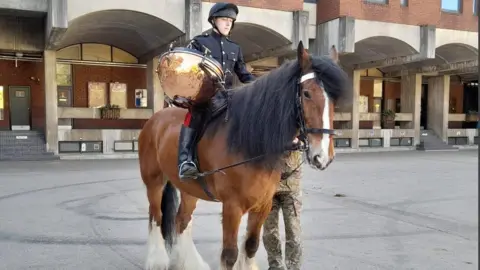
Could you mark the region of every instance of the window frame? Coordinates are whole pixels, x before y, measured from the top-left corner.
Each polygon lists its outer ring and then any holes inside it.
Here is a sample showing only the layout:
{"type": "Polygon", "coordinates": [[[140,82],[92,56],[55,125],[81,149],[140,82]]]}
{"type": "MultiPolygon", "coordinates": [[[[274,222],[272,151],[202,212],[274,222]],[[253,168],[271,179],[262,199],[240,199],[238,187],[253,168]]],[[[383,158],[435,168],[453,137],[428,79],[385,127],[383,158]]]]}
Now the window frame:
{"type": "Polygon", "coordinates": [[[456,0],[457,2],[457,10],[447,9],[442,8],[443,2],[445,0],[441,0],[441,11],[447,13],[456,14],[460,14],[462,13],[463,1],[464,0],[456,0]]]}
{"type": "Polygon", "coordinates": [[[385,5],[389,5],[389,0],[363,0],[364,2],[365,3],[370,4],[385,5]]]}

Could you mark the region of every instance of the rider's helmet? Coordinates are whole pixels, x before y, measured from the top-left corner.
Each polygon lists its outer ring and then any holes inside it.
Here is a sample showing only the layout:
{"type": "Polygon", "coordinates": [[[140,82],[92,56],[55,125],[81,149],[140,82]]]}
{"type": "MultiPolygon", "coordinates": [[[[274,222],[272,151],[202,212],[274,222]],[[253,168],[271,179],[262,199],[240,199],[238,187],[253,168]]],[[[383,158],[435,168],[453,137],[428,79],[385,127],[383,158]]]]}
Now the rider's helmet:
{"type": "Polygon", "coordinates": [[[215,4],[214,4],[210,10],[209,14],[208,21],[212,26],[213,28],[217,28],[216,27],[214,23],[214,19],[217,17],[225,17],[230,18],[233,20],[231,30],[233,30],[237,15],[238,15],[239,11],[238,7],[234,4],[230,3],[219,2],[215,4]]]}

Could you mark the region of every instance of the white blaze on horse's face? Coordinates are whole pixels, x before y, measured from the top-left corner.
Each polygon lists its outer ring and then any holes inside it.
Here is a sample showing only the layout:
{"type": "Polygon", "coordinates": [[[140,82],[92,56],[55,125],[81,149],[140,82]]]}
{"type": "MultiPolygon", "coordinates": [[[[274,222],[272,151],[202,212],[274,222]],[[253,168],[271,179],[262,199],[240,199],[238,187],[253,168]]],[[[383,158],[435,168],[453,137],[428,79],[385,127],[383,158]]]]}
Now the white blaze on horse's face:
{"type": "Polygon", "coordinates": [[[315,83],[316,82],[314,73],[309,73],[302,76],[301,82],[303,83],[303,108],[305,115],[306,128],[321,129],[325,131],[322,133],[310,133],[307,135],[310,143],[310,149],[308,152],[308,158],[313,168],[322,170],[326,169],[333,160],[335,153],[333,143],[333,136],[326,131],[333,129],[333,118],[332,120],[333,103],[329,98],[327,93],[323,87],[315,83]]]}

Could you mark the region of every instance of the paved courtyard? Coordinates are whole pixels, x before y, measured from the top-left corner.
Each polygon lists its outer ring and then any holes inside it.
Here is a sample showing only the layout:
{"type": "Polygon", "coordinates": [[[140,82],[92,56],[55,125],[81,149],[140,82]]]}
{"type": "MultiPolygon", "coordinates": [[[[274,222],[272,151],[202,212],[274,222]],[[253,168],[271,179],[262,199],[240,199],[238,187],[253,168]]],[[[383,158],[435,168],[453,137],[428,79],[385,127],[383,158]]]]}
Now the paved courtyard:
{"type": "MultiPolygon", "coordinates": [[[[478,159],[476,150],[456,152],[399,152],[340,154],[327,171],[316,173],[305,166],[304,193],[304,207],[302,214],[304,249],[304,269],[478,269],[478,159]]],[[[91,160],[87,161],[63,161],[0,163],[0,269],[141,269],[146,255],[147,225],[147,203],[143,185],[139,179],[138,160],[91,160]]],[[[200,252],[213,269],[217,269],[221,242],[220,204],[200,202],[194,218],[194,239],[200,252]]],[[[262,244],[257,259],[261,269],[267,269],[266,254],[262,244]]],[[[242,222],[242,233],[246,225],[242,222]]]]}

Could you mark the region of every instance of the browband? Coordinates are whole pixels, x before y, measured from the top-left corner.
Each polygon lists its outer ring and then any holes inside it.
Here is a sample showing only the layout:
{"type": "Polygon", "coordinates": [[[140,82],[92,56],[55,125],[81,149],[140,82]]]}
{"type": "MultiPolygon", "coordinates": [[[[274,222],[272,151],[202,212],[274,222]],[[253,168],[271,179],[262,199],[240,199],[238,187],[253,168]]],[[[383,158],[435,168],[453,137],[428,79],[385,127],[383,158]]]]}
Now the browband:
{"type": "Polygon", "coordinates": [[[315,78],[315,73],[313,72],[309,73],[308,73],[304,75],[300,78],[300,83],[302,83],[306,81],[307,80],[315,78]]]}

